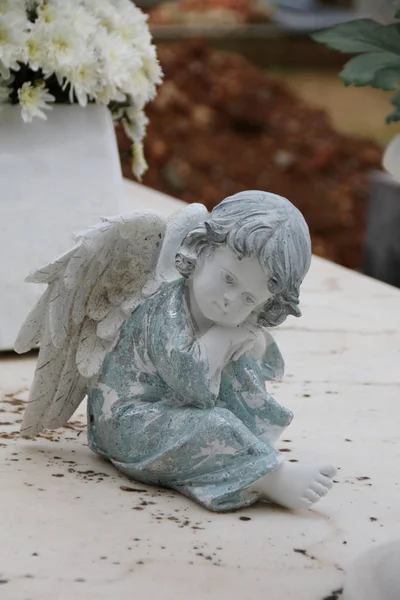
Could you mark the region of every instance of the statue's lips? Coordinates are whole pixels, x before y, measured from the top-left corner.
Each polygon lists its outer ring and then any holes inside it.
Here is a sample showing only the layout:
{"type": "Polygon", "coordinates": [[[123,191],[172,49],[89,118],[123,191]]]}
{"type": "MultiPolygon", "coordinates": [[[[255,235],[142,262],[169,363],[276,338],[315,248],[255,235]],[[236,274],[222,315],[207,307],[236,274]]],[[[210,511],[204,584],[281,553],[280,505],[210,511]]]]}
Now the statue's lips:
{"type": "Polygon", "coordinates": [[[224,309],[217,301],[213,301],[213,304],[217,306],[218,310],[225,315],[229,314],[228,313],[228,310],[224,309]]]}

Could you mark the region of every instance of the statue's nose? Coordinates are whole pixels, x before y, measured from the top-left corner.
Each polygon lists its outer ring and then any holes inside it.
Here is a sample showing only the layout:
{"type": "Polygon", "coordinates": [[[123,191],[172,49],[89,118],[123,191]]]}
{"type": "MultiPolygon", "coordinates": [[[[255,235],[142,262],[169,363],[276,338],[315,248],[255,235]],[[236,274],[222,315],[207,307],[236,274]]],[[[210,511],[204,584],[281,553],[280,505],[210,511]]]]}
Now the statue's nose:
{"type": "Polygon", "coordinates": [[[223,297],[224,308],[228,308],[232,303],[233,302],[233,298],[227,293],[225,293],[223,297]]]}

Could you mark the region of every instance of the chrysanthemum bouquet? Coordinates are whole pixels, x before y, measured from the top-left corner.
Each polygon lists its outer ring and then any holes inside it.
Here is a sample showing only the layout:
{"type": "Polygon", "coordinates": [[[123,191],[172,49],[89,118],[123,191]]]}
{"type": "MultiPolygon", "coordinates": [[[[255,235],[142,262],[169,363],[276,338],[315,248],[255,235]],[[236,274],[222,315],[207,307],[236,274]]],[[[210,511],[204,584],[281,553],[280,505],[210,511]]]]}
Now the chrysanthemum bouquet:
{"type": "Polygon", "coordinates": [[[83,107],[90,103],[103,104],[111,110],[114,121],[123,123],[126,132],[133,142],[132,152],[134,174],[140,178],[147,166],[144,159],[142,143],[147,123],[144,108],[147,102],[155,96],[156,87],[161,81],[162,74],[146,21],[147,17],[128,0],[0,0],[0,103],[20,104],[22,120],[28,122],[36,117],[46,119],[45,111],[52,108],[51,103],[77,102],[83,107]]]}

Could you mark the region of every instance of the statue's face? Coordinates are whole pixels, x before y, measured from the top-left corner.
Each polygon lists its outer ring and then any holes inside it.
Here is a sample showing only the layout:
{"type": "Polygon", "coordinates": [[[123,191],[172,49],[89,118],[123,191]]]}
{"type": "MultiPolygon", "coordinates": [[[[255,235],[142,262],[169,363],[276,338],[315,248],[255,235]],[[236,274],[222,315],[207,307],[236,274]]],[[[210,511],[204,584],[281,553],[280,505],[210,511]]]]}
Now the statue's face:
{"type": "Polygon", "coordinates": [[[234,252],[228,247],[224,246],[213,251],[211,255],[204,256],[196,266],[192,279],[192,288],[199,309],[203,316],[219,325],[231,327],[238,325],[246,320],[252,312],[270,299],[272,295],[268,288],[267,278],[256,257],[238,259],[234,252]]]}

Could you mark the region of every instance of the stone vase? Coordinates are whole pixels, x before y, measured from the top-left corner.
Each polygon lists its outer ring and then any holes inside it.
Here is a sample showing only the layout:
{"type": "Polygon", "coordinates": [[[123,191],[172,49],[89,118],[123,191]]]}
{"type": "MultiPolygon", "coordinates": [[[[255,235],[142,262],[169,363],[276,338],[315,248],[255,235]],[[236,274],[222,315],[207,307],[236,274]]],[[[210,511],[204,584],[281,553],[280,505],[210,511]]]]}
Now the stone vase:
{"type": "Polygon", "coordinates": [[[12,349],[18,331],[25,318],[43,291],[43,286],[25,283],[24,279],[33,270],[55,258],[70,248],[72,244],[71,234],[96,223],[101,217],[116,214],[124,210],[124,189],[113,125],[110,113],[105,107],[93,105],[83,108],[78,105],[55,105],[46,122],[35,118],[32,123],[24,123],[18,106],[6,105],[0,113],[0,351],[12,349]]]}

